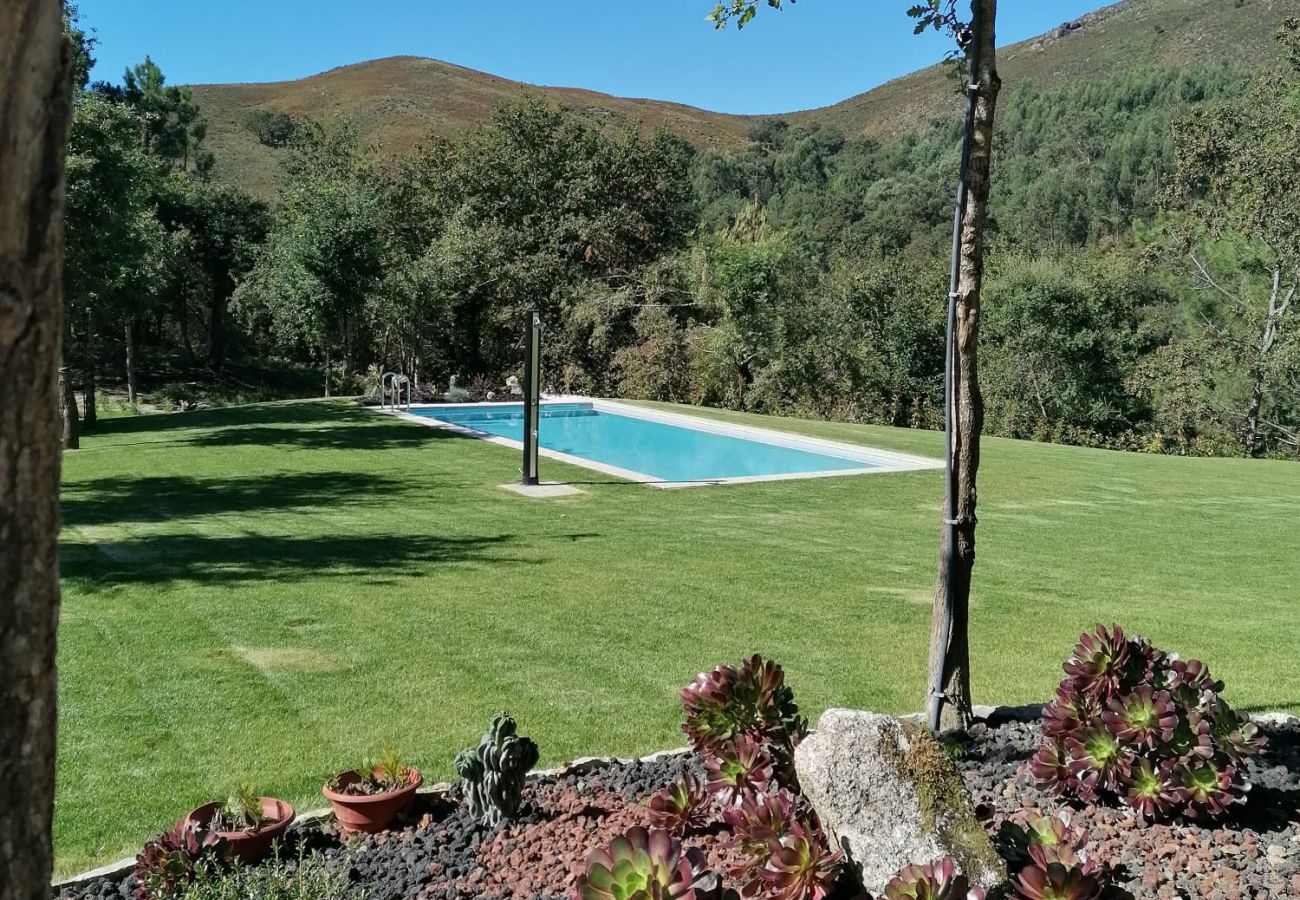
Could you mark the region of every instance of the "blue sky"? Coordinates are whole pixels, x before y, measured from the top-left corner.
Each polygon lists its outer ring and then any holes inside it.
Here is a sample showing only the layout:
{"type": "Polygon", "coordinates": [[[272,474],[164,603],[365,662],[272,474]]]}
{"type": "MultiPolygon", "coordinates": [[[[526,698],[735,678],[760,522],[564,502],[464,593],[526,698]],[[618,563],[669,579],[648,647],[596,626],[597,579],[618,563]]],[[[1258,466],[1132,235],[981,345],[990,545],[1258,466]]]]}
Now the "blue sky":
{"type": "MultiPolygon", "coordinates": [[[[828,105],[940,59],[947,46],[938,36],[914,37],[904,12],[915,0],[802,0],[780,13],[766,9],[742,32],[716,33],[704,20],[713,0],[340,0],[80,0],[83,21],[100,34],[94,78],[118,81],[124,68],[152,54],[172,83],[272,81],[302,77],[352,62],[400,54],[431,57],[533,84],[583,87],[617,95],[671,100],[718,111],[738,113],[775,113],[828,105]]],[[[1104,4],[1104,0],[1002,0],[998,42],[1009,43],[1036,35],[1104,4]]]]}

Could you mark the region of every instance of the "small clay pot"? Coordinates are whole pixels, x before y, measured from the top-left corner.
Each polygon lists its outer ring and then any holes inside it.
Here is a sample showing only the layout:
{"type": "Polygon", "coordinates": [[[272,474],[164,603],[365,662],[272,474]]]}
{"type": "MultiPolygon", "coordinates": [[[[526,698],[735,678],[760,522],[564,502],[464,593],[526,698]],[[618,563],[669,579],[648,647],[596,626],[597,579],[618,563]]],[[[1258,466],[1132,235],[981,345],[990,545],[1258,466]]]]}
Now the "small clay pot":
{"type": "MultiPolygon", "coordinates": [[[[407,785],[400,789],[380,794],[366,795],[344,793],[331,789],[330,782],[323,786],[322,792],[330,802],[343,835],[347,836],[360,832],[372,834],[384,831],[393,820],[408,809],[416,791],[423,781],[418,769],[409,766],[405,770],[407,777],[407,785]]],[[[361,780],[361,776],[353,769],[342,774],[335,780],[342,788],[361,780]]]]}
{"type": "MultiPolygon", "coordinates": [[[[225,857],[227,861],[237,860],[247,864],[253,864],[262,860],[268,855],[275,840],[282,837],[297,816],[292,806],[276,798],[261,797],[263,823],[256,831],[217,831],[213,833],[225,843],[225,857]]],[[[211,802],[194,809],[186,816],[186,820],[205,830],[223,804],[219,802],[211,802]]]]}

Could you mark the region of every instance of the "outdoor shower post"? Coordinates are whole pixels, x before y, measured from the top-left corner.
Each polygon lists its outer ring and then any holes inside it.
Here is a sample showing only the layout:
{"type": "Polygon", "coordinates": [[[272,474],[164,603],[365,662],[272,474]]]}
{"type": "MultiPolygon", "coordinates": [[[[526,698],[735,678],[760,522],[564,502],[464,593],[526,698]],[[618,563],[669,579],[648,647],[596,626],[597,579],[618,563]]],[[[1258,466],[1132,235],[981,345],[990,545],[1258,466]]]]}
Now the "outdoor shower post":
{"type": "Polygon", "coordinates": [[[524,396],[524,419],[522,485],[538,485],[538,434],[540,397],[540,355],[541,325],[539,316],[535,310],[528,314],[523,384],[524,396]]]}

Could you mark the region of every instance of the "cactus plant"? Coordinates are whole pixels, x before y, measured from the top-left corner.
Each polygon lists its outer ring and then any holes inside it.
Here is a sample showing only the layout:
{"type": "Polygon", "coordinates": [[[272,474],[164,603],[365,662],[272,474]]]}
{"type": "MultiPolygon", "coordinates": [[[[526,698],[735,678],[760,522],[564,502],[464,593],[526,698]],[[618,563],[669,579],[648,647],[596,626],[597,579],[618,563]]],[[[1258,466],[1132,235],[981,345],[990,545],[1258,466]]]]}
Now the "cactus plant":
{"type": "Polygon", "coordinates": [[[539,758],[538,746],[529,737],[517,735],[517,723],[506,711],[494,716],[477,749],[461,751],[455,759],[455,767],[461,779],[471,815],[485,826],[493,827],[505,821],[517,818],[522,801],[522,792],[526,775],[536,764],[539,758]]]}

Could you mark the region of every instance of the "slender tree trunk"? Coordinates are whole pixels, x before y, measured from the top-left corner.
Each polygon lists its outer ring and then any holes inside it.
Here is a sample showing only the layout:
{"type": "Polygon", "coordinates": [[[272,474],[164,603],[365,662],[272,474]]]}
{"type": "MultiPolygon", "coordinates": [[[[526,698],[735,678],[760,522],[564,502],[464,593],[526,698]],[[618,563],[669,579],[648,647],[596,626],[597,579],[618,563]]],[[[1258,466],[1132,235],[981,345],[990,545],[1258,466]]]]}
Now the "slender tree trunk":
{"type": "MultiPolygon", "coordinates": [[[[61,426],[61,447],[66,450],[79,449],[80,427],[74,389],[66,366],[60,366],[58,370],[58,388],[59,392],[58,407],[61,426]]],[[[65,344],[71,343],[65,340],[65,344]]]]}
{"type": "Polygon", "coordinates": [[[971,714],[968,630],[969,595],[975,555],[976,483],[983,418],[983,403],[979,388],[977,351],[980,295],[982,286],[985,224],[989,191],[996,103],[1001,84],[996,67],[996,0],[972,0],[972,19],[977,23],[978,69],[969,75],[978,88],[972,133],[972,146],[967,176],[968,198],[960,233],[960,254],[956,306],[955,356],[957,369],[953,397],[959,425],[952,436],[956,483],[956,511],[945,508],[944,519],[956,519],[956,548],[951,552],[948,526],[944,526],[934,600],[927,686],[937,683],[941,664],[944,669],[940,690],[946,699],[941,726],[947,728],[967,725],[971,714]],[[952,615],[947,633],[943,630],[947,591],[952,590],[952,615]]]}
{"type": "Polygon", "coordinates": [[[96,385],[95,370],[96,366],[95,351],[95,330],[93,306],[87,302],[85,318],[86,331],[83,341],[83,391],[84,425],[87,430],[93,429],[97,421],[96,385]]]}
{"type": "Polygon", "coordinates": [[[328,399],[331,395],[331,357],[329,349],[327,345],[324,351],[324,396],[328,399]]]}
{"type": "Polygon", "coordinates": [[[190,323],[189,308],[186,293],[187,286],[183,286],[173,304],[173,314],[176,318],[181,339],[181,346],[185,356],[185,360],[188,365],[192,365],[195,360],[195,355],[190,330],[190,323]]]}
{"type": "Polygon", "coordinates": [[[209,312],[209,326],[208,367],[215,372],[219,372],[223,369],[226,350],[226,341],[225,322],[229,301],[229,294],[219,289],[214,291],[209,312]]]}
{"type": "Polygon", "coordinates": [[[1251,370],[1251,393],[1246,415],[1244,442],[1247,455],[1254,456],[1258,452],[1262,401],[1266,386],[1269,356],[1278,338],[1282,321],[1295,297],[1299,285],[1293,284],[1284,297],[1282,293],[1282,265],[1274,266],[1268,310],[1258,344],[1256,358],[1251,370]]]}
{"type": "Polygon", "coordinates": [[[0,799],[0,900],[46,900],[50,896],[57,698],[56,637],[59,603],[57,539],[59,528],[59,472],[58,367],[61,356],[64,161],[71,115],[71,53],[62,36],[61,5],[55,0],[8,0],[0,6],[0,799]]]}
{"type": "Polygon", "coordinates": [[[128,318],[124,328],[126,373],[128,402],[133,404],[137,400],[135,356],[135,342],[134,337],[135,325],[134,318],[128,318]]]}

